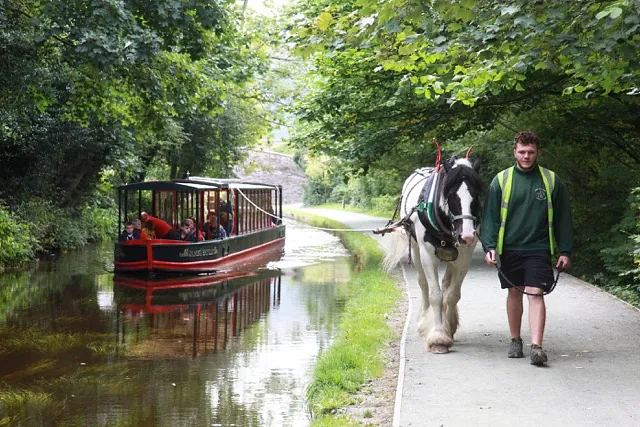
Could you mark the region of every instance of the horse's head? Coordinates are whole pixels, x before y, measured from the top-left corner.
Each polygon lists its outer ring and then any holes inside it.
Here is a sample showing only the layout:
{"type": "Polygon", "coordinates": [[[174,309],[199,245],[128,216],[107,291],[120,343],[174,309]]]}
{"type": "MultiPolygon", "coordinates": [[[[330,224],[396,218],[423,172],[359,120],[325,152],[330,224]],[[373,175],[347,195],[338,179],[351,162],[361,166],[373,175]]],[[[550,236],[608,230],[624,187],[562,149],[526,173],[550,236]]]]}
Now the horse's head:
{"type": "Polygon", "coordinates": [[[484,188],[484,184],[471,162],[467,159],[458,159],[454,157],[449,161],[443,161],[444,173],[444,179],[441,192],[439,205],[441,210],[439,217],[442,222],[441,229],[449,231],[455,244],[472,245],[476,236],[481,213],[480,196],[484,188]]]}

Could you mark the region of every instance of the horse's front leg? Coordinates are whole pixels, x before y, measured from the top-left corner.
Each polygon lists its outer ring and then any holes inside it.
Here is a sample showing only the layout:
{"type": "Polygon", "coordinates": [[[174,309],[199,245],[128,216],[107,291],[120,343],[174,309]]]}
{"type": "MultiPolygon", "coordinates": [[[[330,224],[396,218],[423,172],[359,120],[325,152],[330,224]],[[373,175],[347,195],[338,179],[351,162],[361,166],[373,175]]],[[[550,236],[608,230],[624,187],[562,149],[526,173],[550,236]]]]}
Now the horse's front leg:
{"type": "Polygon", "coordinates": [[[438,277],[438,260],[435,255],[435,251],[428,246],[420,245],[420,254],[421,266],[428,284],[428,288],[429,308],[426,314],[422,316],[419,326],[420,331],[426,338],[428,351],[436,353],[448,353],[453,341],[448,325],[443,316],[443,294],[438,277]]]}
{"type": "Polygon", "coordinates": [[[459,325],[459,317],[457,304],[461,298],[461,287],[470,265],[472,255],[473,247],[470,249],[461,249],[459,257],[456,262],[448,263],[447,268],[442,283],[444,293],[444,297],[443,305],[445,313],[445,320],[453,337],[459,325]]]}
{"type": "Polygon", "coordinates": [[[460,276],[453,264],[448,264],[445,274],[442,281],[443,293],[443,305],[445,316],[445,321],[453,339],[459,325],[459,317],[457,305],[461,296],[461,286],[464,275],[460,276]]]}

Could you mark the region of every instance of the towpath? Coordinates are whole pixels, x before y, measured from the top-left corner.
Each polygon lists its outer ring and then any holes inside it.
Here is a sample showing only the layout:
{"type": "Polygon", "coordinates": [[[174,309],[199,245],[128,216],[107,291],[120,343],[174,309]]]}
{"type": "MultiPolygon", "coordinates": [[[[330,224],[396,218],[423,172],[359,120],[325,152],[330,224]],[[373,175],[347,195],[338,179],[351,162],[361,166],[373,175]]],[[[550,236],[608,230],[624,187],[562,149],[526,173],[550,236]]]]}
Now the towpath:
{"type": "MultiPolygon", "coordinates": [[[[402,346],[404,355],[400,370],[393,426],[640,426],[640,311],[587,283],[563,273],[554,292],[547,298],[547,323],[544,345],[549,357],[548,367],[535,367],[530,365],[528,357],[521,359],[508,359],[506,355],[509,339],[505,307],[505,292],[499,289],[495,270],[485,265],[481,248],[478,244],[471,267],[462,288],[462,298],[459,304],[461,323],[451,352],[445,355],[429,354],[417,330],[417,318],[421,295],[413,266],[403,265],[409,301],[410,314],[402,346]]],[[[355,229],[375,229],[384,225],[387,220],[365,215],[325,209],[307,209],[313,213],[337,220],[355,229]]],[[[523,322],[523,340],[529,340],[526,301],[523,322]]],[[[384,247],[386,238],[381,238],[380,242],[384,247]]]]}

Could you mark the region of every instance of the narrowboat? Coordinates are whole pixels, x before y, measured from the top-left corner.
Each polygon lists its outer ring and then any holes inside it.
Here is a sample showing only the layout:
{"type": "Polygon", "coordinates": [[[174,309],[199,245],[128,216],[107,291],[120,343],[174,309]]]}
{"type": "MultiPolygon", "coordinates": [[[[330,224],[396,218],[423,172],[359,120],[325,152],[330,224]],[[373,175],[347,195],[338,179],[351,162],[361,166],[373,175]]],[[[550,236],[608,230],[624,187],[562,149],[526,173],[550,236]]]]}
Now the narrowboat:
{"type": "Polygon", "coordinates": [[[123,226],[137,221],[145,225],[144,229],[135,231],[135,237],[128,236],[129,240],[120,238],[115,242],[114,257],[114,273],[144,274],[152,277],[163,275],[211,273],[238,268],[274,252],[282,253],[285,240],[285,226],[282,221],[282,186],[265,184],[233,179],[218,179],[202,177],[189,177],[181,180],[149,181],[128,184],[118,187],[118,236],[124,235],[123,226]],[[184,222],[190,220],[192,240],[185,240],[184,222]],[[215,223],[216,235],[209,235],[204,230],[215,223]]]}

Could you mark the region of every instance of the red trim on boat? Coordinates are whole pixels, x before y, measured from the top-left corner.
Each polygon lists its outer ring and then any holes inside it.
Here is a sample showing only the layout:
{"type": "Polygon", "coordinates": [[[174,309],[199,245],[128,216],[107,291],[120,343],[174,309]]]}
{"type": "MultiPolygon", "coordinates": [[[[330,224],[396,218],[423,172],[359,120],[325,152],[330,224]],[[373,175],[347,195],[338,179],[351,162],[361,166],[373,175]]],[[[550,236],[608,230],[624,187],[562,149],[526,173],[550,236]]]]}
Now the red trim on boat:
{"type": "MultiPolygon", "coordinates": [[[[255,252],[265,252],[275,248],[284,246],[285,238],[279,238],[269,242],[211,260],[181,262],[165,261],[154,261],[152,257],[152,249],[154,244],[161,244],[156,241],[149,240],[147,244],[147,256],[148,260],[131,262],[114,262],[116,269],[122,271],[151,271],[152,269],[164,271],[180,271],[184,270],[189,271],[210,270],[228,264],[232,264],[247,258],[259,255],[255,252]]],[[[191,242],[181,242],[194,244],[191,242]]]]}

